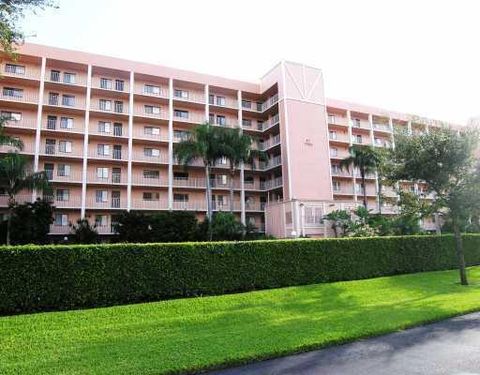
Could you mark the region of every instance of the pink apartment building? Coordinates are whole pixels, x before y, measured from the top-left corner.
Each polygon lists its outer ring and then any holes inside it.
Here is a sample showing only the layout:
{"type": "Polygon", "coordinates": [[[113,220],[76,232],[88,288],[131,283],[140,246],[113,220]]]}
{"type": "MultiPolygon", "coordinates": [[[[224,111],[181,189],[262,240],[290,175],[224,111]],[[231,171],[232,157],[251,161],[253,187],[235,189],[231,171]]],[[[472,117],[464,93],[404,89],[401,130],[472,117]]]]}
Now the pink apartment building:
{"type": "MultiPolygon", "coordinates": [[[[162,210],[189,210],[203,218],[206,210],[205,180],[201,163],[194,163],[186,170],[174,159],[173,145],[188,136],[193,127],[206,121],[219,126],[238,127],[258,140],[257,147],[269,155],[268,161],[242,167],[235,179],[235,211],[241,221],[253,223],[259,230],[278,237],[313,236],[328,236],[332,233],[322,219],[326,213],[339,208],[353,208],[361,203],[362,191],[366,188],[370,210],[378,210],[376,175],[368,176],[367,186],[361,186],[357,174],[339,170],[338,163],[348,155],[348,147],[353,144],[366,144],[381,147],[394,147],[393,131],[400,128],[409,133],[428,132],[437,123],[404,114],[325,98],[322,70],[305,65],[282,61],[256,82],[245,82],[154,65],[26,43],[18,50],[18,60],[1,59],[0,115],[8,117],[7,132],[21,138],[25,145],[23,152],[31,158],[33,170],[47,172],[54,188],[55,221],[51,228],[51,235],[64,235],[70,232],[68,224],[84,216],[96,223],[100,234],[111,234],[116,215],[123,210],[157,211],[162,210]]],[[[229,210],[229,177],[226,160],[219,160],[212,174],[214,210],[229,210]]],[[[386,188],[383,212],[393,213],[396,193],[386,188]]],[[[427,197],[424,186],[406,183],[402,187],[427,197]]],[[[26,193],[17,200],[30,202],[36,196],[26,193]]],[[[424,222],[426,229],[435,230],[435,221],[424,222]]],[[[7,199],[0,194],[0,207],[6,207],[7,199]]],[[[1,147],[0,152],[8,152],[10,147],[1,147]]]]}

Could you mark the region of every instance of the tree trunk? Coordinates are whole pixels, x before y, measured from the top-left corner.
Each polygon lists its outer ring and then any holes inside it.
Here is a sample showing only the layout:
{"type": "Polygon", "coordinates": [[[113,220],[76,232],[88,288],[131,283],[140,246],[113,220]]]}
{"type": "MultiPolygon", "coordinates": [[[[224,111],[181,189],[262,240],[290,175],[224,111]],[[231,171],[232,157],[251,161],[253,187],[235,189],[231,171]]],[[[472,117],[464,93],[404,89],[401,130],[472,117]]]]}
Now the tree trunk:
{"type": "Polygon", "coordinates": [[[235,171],[232,167],[230,170],[230,211],[233,215],[234,209],[234,183],[235,171]]]}
{"type": "Polygon", "coordinates": [[[207,164],[205,164],[206,186],[206,192],[207,198],[206,196],[207,204],[207,208],[208,230],[208,238],[210,242],[212,239],[212,232],[211,227],[212,223],[212,193],[210,179],[210,166],[207,164]]]}
{"type": "Polygon", "coordinates": [[[458,260],[459,266],[460,279],[462,285],[468,285],[468,281],[467,278],[465,261],[463,249],[463,243],[459,226],[458,221],[455,217],[453,220],[453,225],[455,241],[455,248],[458,260]]]}
{"type": "Polygon", "coordinates": [[[367,197],[366,186],[365,171],[362,170],[361,173],[361,177],[363,188],[363,203],[365,208],[368,209],[367,204],[367,197]]]}
{"type": "Polygon", "coordinates": [[[332,227],[332,230],[333,228],[335,238],[339,237],[338,236],[338,231],[337,224],[334,222],[331,227],[332,227]]]}

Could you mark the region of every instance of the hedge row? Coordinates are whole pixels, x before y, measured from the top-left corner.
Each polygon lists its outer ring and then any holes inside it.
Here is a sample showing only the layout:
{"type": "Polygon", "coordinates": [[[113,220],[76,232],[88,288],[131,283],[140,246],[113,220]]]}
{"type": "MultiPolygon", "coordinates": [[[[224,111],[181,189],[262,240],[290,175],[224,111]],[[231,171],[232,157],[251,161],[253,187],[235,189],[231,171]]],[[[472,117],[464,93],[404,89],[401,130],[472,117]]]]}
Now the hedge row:
{"type": "MultiPolygon", "coordinates": [[[[286,240],[241,242],[154,244],[134,244],[0,247],[0,315],[37,311],[58,310],[86,307],[104,306],[191,296],[210,295],[296,285],[358,279],[387,275],[449,269],[456,267],[453,237],[449,236],[413,236],[409,237],[390,237],[313,240],[286,240]]],[[[480,264],[480,235],[465,235],[464,240],[466,259],[469,265],[480,264]]]]}

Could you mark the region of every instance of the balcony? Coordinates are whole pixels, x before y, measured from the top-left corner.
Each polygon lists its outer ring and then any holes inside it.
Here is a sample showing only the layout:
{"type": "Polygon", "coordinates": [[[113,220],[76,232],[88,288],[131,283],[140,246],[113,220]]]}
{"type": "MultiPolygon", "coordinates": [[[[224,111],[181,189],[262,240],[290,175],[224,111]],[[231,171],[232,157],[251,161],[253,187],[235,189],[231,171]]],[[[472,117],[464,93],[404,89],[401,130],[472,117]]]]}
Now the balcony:
{"type": "Polygon", "coordinates": [[[174,110],[173,120],[177,122],[193,123],[198,124],[204,123],[206,121],[205,116],[205,115],[200,113],[194,112],[187,112],[187,115],[181,115],[177,112],[176,114],[174,110]]]}
{"type": "Polygon", "coordinates": [[[277,95],[279,94],[275,94],[267,99],[266,101],[262,103],[261,107],[261,111],[264,112],[273,106],[278,103],[279,96],[277,95]]]}
{"type": "MultiPolygon", "coordinates": [[[[22,193],[24,194],[19,194],[15,196],[15,202],[19,204],[29,203],[33,201],[32,198],[32,194],[28,194],[22,193]]],[[[9,199],[8,195],[2,194],[0,194],[0,207],[8,207],[9,199]]]]}
{"type": "Polygon", "coordinates": [[[138,95],[168,99],[169,97],[169,90],[166,88],[160,86],[144,84],[145,85],[136,85],[134,93],[138,95]]]}
{"type": "Polygon", "coordinates": [[[150,131],[144,130],[146,129],[138,126],[135,126],[133,132],[133,138],[148,140],[157,141],[168,142],[169,140],[168,133],[166,128],[159,130],[155,132],[151,130],[150,131]]]}
{"type": "Polygon", "coordinates": [[[105,79],[100,77],[92,77],[92,88],[109,91],[123,93],[129,93],[129,84],[128,80],[122,79],[117,79],[111,78],[105,79]]]}
{"type": "Polygon", "coordinates": [[[200,200],[196,201],[173,201],[173,205],[172,206],[173,210],[180,210],[199,211],[206,211],[207,207],[206,206],[206,201],[204,200],[200,200]]]}
{"type": "Polygon", "coordinates": [[[389,125],[387,124],[377,123],[373,123],[373,129],[378,131],[387,132],[391,132],[391,129],[389,125]]]}
{"type": "Polygon", "coordinates": [[[173,99],[177,101],[189,102],[194,103],[205,104],[205,95],[202,93],[195,91],[191,91],[179,88],[174,88],[174,92],[173,99]]]}
{"type": "Polygon", "coordinates": [[[339,168],[332,168],[331,171],[331,175],[334,177],[347,177],[351,178],[352,176],[352,172],[347,170],[343,170],[339,168]]]}
{"type": "Polygon", "coordinates": [[[0,100],[6,101],[23,103],[30,104],[38,104],[38,94],[33,92],[29,92],[12,90],[4,88],[0,93],[0,100]]]}
{"type": "Polygon", "coordinates": [[[329,140],[333,142],[348,143],[350,143],[348,135],[344,133],[336,133],[330,132],[329,135],[329,140]]]}
{"type": "Polygon", "coordinates": [[[262,124],[262,128],[260,130],[266,131],[267,130],[273,127],[278,124],[279,124],[279,114],[275,114],[275,115],[271,117],[266,121],[262,124]]]}
{"type": "Polygon", "coordinates": [[[280,144],[280,134],[278,134],[263,142],[259,143],[259,150],[264,151],[265,151],[280,144]]]}
{"type": "Polygon", "coordinates": [[[149,162],[153,163],[168,164],[168,154],[166,153],[152,154],[147,154],[146,155],[144,151],[134,151],[132,156],[132,160],[135,161],[149,162]]]}
{"type": "Polygon", "coordinates": [[[209,100],[209,106],[228,108],[234,109],[238,109],[238,100],[230,97],[219,96],[215,96],[214,98],[210,97],[209,100]]]}
{"type": "Polygon", "coordinates": [[[23,140],[24,146],[22,150],[21,151],[12,146],[4,145],[0,145],[0,153],[19,152],[17,153],[26,154],[34,154],[35,148],[33,140],[23,140]]]}
{"type": "Polygon", "coordinates": [[[327,120],[328,124],[333,125],[344,126],[348,126],[348,120],[346,117],[333,115],[328,115],[328,119],[327,120]]]}
{"type": "Polygon", "coordinates": [[[281,177],[277,177],[277,178],[261,182],[260,184],[260,188],[263,190],[269,190],[277,188],[283,186],[283,178],[281,177]]]}
{"type": "Polygon", "coordinates": [[[56,107],[61,108],[68,109],[85,110],[85,99],[81,98],[73,97],[67,98],[57,97],[53,97],[46,95],[44,99],[44,105],[56,107]]]}
{"type": "Polygon", "coordinates": [[[7,120],[5,124],[6,129],[7,128],[13,128],[32,129],[36,129],[36,120],[33,118],[23,118],[17,121],[15,120],[7,120]]]}
{"type": "Polygon", "coordinates": [[[366,129],[366,130],[370,129],[370,124],[368,120],[356,119],[352,119],[351,122],[351,126],[352,128],[361,129],[366,129]]]}
{"type": "Polygon", "coordinates": [[[168,112],[160,109],[160,107],[140,105],[135,105],[134,110],[134,115],[139,117],[143,117],[153,119],[158,119],[169,120],[168,112]]]}
{"type": "Polygon", "coordinates": [[[66,85],[73,86],[86,86],[86,74],[76,74],[78,73],[70,74],[66,74],[55,70],[51,70],[45,73],[45,81],[48,82],[66,85]]]}
{"type": "Polygon", "coordinates": [[[263,170],[267,170],[281,165],[281,156],[279,155],[270,159],[269,161],[265,162],[263,161],[259,162],[259,168],[263,170]]]}
{"type": "Polygon", "coordinates": [[[11,63],[2,64],[2,71],[1,75],[4,77],[9,77],[25,79],[36,80],[40,80],[40,68],[35,66],[27,65],[19,65],[11,63]]]}
{"type": "Polygon", "coordinates": [[[109,160],[113,160],[126,161],[127,159],[127,150],[111,150],[107,152],[99,152],[98,150],[94,149],[89,149],[88,156],[91,158],[109,160]]]}
{"type": "Polygon", "coordinates": [[[121,102],[113,104],[106,104],[102,103],[97,100],[92,99],[90,109],[91,111],[95,111],[104,113],[108,113],[122,115],[128,115],[128,105],[125,103],[121,102]]]}
{"type": "Polygon", "coordinates": [[[168,201],[159,199],[155,200],[156,199],[149,200],[137,199],[133,199],[132,202],[132,209],[143,210],[167,210],[168,208],[168,201]]]}
{"type": "Polygon", "coordinates": [[[43,155],[49,155],[47,156],[53,155],[62,157],[77,158],[82,158],[83,156],[81,150],[73,150],[73,148],[69,151],[65,150],[61,150],[59,149],[57,144],[48,144],[44,143],[42,144],[40,153],[43,155]]]}
{"type": "Polygon", "coordinates": [[[53,130],[61,132],[75,132],[83,134],[84,128],[84,123],[83,119],[78,118],[73,120],[72,122],[65,122],[60,119],[49,119],[42,121],[42,130],[53,130]]]}
{"type": "Polygon", "coordinates": [[[109,199],[105,200],[100,200],[95,197],[87,197],[86,202],[86,208],[89,209],[126,209],[126,198],[116,198],[109,197],[109,199]]]}
{"type": "Polygon", "coordinates": [[[82,181],[82,171],[80,170],[71,170],[68,175],[59,175],[59,171],[49,170],[45,170],[48,180],[52,182],[71,183],[81,183],[82,181]]]}
{"type": "Polygon", "coordinates": [[[111,173],[106,177],[99,176],[98,174],[92,171],[90,171],[87,175],[87,183],[105,184],[109,185],[116,184],[127,184],[127,174],[126,172],[118,173],[111,173]]]}
{"type": "Polygon", "coordinates": [[[51,197],[52,203],[56,208],[73,209],[80,209],[81,207],[81,197],[79,196],[70,195],[62,198],[58,196],[51,197]]]}
{"type": "Polygon", "coordinates": [[[336,195],[354,195],[354,190],[353,186],[344,186],[338,187],[334,186],[333,189],[333,194],[336,195]]]}
{"type": "Polygon", "coordinates": [[[167,186],[168,181],[164,180],[162,180],[159,175],[159,177],[145,177],[145,175],[136,173],[138,174],[132,174],[132,184],[134,185],[149,186],[153,186],[157,187],[162,186],[167,186]]]}
{"type": "Polygon", "coordinates": [[[49,234],[54,235],[67,235],[71,233],[71,229],[69,225],[63,225],[55,224],[51,224],[50,227],[49,234]]]}
{"type": "Polygon", "coordinates": [[[195,188],[206,188],[206,182],[205,178],[192,178],[174,177],[173,181],[173,185],[174,187],[195,188]]]}

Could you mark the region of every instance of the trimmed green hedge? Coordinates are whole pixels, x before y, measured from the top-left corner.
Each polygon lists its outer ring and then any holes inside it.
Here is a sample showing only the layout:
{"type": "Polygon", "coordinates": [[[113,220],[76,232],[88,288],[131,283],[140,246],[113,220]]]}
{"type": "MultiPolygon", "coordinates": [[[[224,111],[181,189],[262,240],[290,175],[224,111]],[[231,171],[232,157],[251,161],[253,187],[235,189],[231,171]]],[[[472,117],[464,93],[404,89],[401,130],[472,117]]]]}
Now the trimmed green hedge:
{"type": "MultiPolygon", "coordinates": [[[[241,242],[148,244],[76,245],[1,247],[0,252],[0,314],[6,314],[122,304],[182,297],[219,294],[315,283],[359,279],[387,275],[456,268],[456,261],[453,238],[449,236],[410,236],[406,237],[389,237],[312,240],[284,240],[241,242]]],[[[464,242],[467,265],[480,264],[480,235],[464,235],[464,242]]]]}

